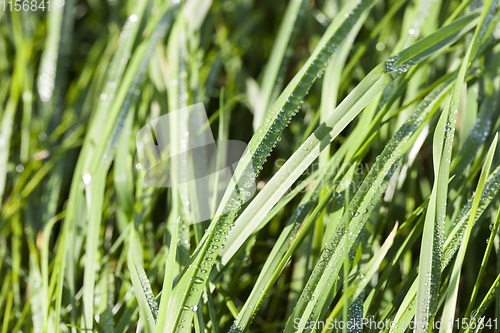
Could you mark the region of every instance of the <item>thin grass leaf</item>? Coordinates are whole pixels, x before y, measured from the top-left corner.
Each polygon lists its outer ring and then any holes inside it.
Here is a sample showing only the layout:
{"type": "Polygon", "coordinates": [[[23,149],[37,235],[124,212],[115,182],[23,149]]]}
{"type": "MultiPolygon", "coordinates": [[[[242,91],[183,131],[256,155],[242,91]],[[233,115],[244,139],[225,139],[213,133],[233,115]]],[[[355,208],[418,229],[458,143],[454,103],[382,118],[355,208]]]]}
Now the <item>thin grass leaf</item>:
{"type": "Polygon", "coordinates": [[[167,314],[172,292],[175,268],[175,264],[176,252],[178,244],[179,238],[179,221],[177,221],[173,228],[173,233],[170,239],[170,244],[169,248],[168,257],[165,266],[165,272],[161,297],[159,307],[155,332],[160,333],[164,332],[165,320],[167,314]]]}
{"type": "Polygon", "coordinates": [[[131,232],[129,237],[128,262],[128,268],[130,272],[132,282],[144,323],[147,332],[151,333],[155,332],[155,323],[158,313],[158,308],[148,279],[144,270],[139,262],[140,258],[138,251],[137,252],[138,246],[136,238],[137,236],[136,232],[131,232]]]}
{"type": "Polygon", "coordinates": [[[270,55],[269,60],[264,71],[261,88],[254,113],[253,124],[254,130],[258,129],[265,117],[269,107],[275,102],[271,100],[274,88],[279,82],[283,81],[283,70],[286,68],[291,51],[290,50],[300,27],[305,8],[309,6],[310,0],[296,0],[289,2],[286,10],[270,55]]]}
{"type": "Polygon", "coordinates": [[[491,233],[489,239],[487,240],[488,244],[482,260],[480,270],[477,277],[476,281],[474,284],[474,288],[471,295],[469,304],[465,312],[465,316],[467,319],[470,315],[481,284],[482,279],[484,275],[489,256],[493,247],[495,236],[497,235],[498,227],[500,224],[500,210],[499,210],[496,217],[494,222],[490,226],[491,233]]]}

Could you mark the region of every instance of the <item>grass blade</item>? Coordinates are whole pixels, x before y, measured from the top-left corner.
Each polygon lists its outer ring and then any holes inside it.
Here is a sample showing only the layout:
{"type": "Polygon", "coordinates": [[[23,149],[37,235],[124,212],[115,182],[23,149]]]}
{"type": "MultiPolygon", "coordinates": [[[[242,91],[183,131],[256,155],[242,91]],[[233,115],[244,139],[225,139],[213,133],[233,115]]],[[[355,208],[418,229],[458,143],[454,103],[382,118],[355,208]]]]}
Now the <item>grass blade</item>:
{"type": "Polygon", "coordinates": [[[269,107],[272,106],[273,101],[271,101],[273,89],[278,81],[284,81],[279,75],[285,69],[288,62],[286,59],[290,57],[291,42],[292,44],[301,24],[303,13],[305,9],[309,4],[310,0],[297,0],[289,2],[284,14],[284,18],[281,24],[267,64],[264,73],[258,101],[254,113],[253,126],[256,131],[265,117],[269,107]]]}

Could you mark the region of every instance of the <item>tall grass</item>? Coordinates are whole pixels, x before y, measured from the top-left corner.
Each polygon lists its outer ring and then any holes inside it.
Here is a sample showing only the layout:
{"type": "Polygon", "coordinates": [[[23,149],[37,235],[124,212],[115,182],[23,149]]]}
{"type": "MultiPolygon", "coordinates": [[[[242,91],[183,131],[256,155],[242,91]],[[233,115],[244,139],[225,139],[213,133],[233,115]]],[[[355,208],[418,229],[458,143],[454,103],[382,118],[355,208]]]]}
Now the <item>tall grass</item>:
{"type": "MultiPolygon", "coordinates": [[[[500,121],[500,15],[498,0],[456,1],[425,0],[293,1],[194,0],[178,1],[67,1],[53,1],[50,11],[0,10],[0,277],[1,332],[341,332],[499,332],[500,239],[498,232],[500,217],[500,161],[497,150],[500,121]],[[138,130],[161,116],[197,103],[205,105],[214,139],[247,141],[248,145],[225,192],[215,184],[201,184],[222,196],[208,204],[215,217],[195,224],[202,210],[186,211],[186,200],[195,208],[207,201],[199,187],[186,187],[182,194],[175,188],[147,186],[135,144],[138,130]]],[[[170,124],[171,153],[181,153],[190,116],[176,118],[170,124]]],[[[186,159],[186,169],[171,167],[169,176],[206,169],[206,165],[186,159]]]]}

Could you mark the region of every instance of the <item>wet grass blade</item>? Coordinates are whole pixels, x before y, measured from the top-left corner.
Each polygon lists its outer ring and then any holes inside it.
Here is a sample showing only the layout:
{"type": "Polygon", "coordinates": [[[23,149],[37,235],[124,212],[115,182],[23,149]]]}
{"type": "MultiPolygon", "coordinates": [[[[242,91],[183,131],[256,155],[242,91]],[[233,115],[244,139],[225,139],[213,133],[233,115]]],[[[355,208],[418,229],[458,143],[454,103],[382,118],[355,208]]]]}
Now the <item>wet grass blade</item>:
{"type": "Polygon", "coordinates": [[[101,234],[102,208],[104,200],[104,193],[106,178],[107,168],[102,167],[90,185],[86,189],[86,195],[88,214],[87,234],[85,252],[85,267],[83,287],[84,317],[85,329],[89,330],[93,330],[94,296],[98,257],[99,235],[101,234]]]}
{"type": "Polygon", "coordinates": [[[179,238],[179,230],[178,232],[179,225],[179,221],[177,221],[173,228],[173,233],[170,240],[170,244],[168,253],[168,257],[165,266],[165,272],[162,290],[162,293],[159,306],[158,319],[156,324],[156,328],[155,332],[160,333],[164,332],[165,320],[168,310],[169,303],[171,302],[171,297],[173,286],[174,275],[175,269],[175,264],[176,252],[178,244],[179,238]]]}
{"type": "Polygon", "coordinates": [[[138,234],[133,230],[129,235],[129,245],[127,257],[128,258],[127,262],[131,277],[132,282],[142,316],[146,332],[151,333],[155,332],[155,323],[158,313],[158,306],[152,292],[150,284],[145,272],[140,262],[141,260],[139,252],[141,249],[136,239],[138,234]]]}

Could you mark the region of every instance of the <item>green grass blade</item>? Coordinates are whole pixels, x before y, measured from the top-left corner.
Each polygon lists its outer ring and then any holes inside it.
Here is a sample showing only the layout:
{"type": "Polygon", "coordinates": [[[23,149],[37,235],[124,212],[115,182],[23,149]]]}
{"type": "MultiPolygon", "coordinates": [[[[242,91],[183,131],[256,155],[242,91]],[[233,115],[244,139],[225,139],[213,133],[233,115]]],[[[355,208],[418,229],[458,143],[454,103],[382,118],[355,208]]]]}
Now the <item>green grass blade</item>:
{"type": "Polygon", "coordinates": [[[104,190],[105,186],[107,169],[104,165],[86,189],[86,194],[88,214],[87,235],[85,251],[85,267],[83,287],[84,317],[85,330],[93,330],[94,296],[95,285],[96,277],[96,270],[98,258],[98,250],[102,216],[102,209],[104,198],[104,190]]]}
{"type": "Polygon", "coordinates": [[[129,247],[127,257],[128,258],[127,262],[131,277],[132,282],[147,333],[151,333],[155,332],[155,323],[158,313],[158,309],[153,293],[152,295],[151,287],[145,272],[140,263],[140,257],[138,251],[139,248],[137,242],[137,232],[131,231],[129,239],[129,247]]]}
{"type": "MultiPolygon", "coordinates": [[[[496,320],[491,321],[491,318],[485,320],[482,317],[485,311],[494,298],[500,285],[500,273],[496,278],[477,309],[474,311],[469,320],[469,324],[470,323],[476,323],[476,328],[483,319],[483,325],[489,329],[495,328],[496,324],[496,320]],[[486,325],[489,324],[489,326],[486,325]]],[[[470,324],[464,333],[470,333],[475,325],[470,324]]]]}
{"type": "Polygon", "coordinates": [[[286,65],[287,61],[286,59],[290,57],[290,51],[294,37],[298,32],[305,9],[309,4],[310,0],[297,0],[295,1],[290,1],[284,14],[283,20],[281,24],[267,64],[264,73],[258,101],[254,113],[253,126],[256,131],[263,121],[270,106],[273,90],[276,84],[277,80],[284,80],[278,76],[279,74],[286,65]]]}
{"type": "Polygon", "coordinates": [[[490,225],[491,233],[488,242],[487,248],[485,252],[481,263],[481,267],[476,280],[470,299],[469,304],[465,312],[465,316],[467,319],[470,315],[481,284],[482,278],[483,278],[491,250],[492,250],[495,237],[497,234],[498,228],[500,224],[500,210],[499,210],[495,219],[493,225],[490,225]]]}
{"type": "Polygon", "coordinates": [[[162,290],[162,293],[159,306],[158,318],[155,332],[160,333],[164,332],[165,320],[168,310],[169,303],[171,302],[171,296],[172,292],[175,268],[175,264],[176,252],[178,244],[179,238],[178,232],[179,224],[178,220],[173,227],[173,233],[170,240],[170,244],[169,249],[168,256],[165,267],[165,272],[162,290]]]}

